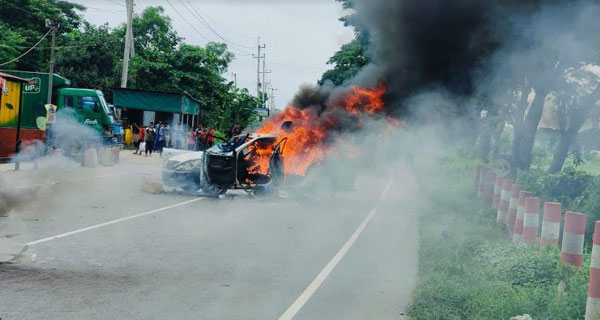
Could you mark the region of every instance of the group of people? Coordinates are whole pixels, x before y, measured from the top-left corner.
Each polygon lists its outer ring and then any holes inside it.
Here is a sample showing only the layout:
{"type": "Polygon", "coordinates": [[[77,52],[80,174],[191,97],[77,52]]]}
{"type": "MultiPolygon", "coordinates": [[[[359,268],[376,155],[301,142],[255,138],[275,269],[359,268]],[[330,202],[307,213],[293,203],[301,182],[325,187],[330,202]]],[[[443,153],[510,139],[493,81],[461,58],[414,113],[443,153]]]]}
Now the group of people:
{"type": "Polygon", "coordinates": [[[215,141],[215,132],[214,128],[206,128],[199,124],[195,129],[190,129],[188,132],[188,150],[202,151],[209,148],[213,146],[215,141]]]}
{"type": "Polygon", "coordinates": [[[146,157],[151,156],[153,152],[158,152],[162,157],[163,148],[167,140],[167,135],[169,131],[167,125],[160,121],[156,126],[152,122],[147,126],[138,126],[135,122],[132,126],[138,131],[137,135],[134,134],[134,145],[136,149],[134,154],[145,154],[146,157]]]}
{"type": "MultiPolygon", "coordinates": [[[[151,156],[153,152],[157,152],[162,156],[163,147],[173,147],[177,149],[184,149],[187,141],[187,150],[202,151],[211,147],[215,144],[215,129],[211,127],[207,128],[200,124],[195,128],[189,129],[186,138],[184,126],[175,125],[173,129],[167,124],[160,121],[156,125],[151,122],[148,126],[140,125],[133,123],[130,128],[133,133],[133,141],[135,149],[134,154],[145,154],[146,157],[151,156]]],[[[236,124],[229,133],[230,137],[240,135],[242,131],[240,126],[236,124]]]]}

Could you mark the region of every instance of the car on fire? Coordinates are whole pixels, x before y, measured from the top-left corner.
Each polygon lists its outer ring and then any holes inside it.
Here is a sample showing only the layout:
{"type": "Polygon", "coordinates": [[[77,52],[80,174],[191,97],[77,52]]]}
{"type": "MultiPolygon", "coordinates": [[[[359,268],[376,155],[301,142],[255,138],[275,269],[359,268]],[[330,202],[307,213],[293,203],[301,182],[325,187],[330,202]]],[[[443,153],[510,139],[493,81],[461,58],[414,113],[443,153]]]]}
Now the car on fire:
{"type": "Polygon", "coordinates": [[[226,193],[229,189],[242,189],[252,194],[264,192],[270,188],[279,186],[283,181],[283,161],[282,154],[288,139],[278,140],[277,135],[252,134],[248,133],[234,137],[230,140],[219,143],[205,151],[191,152],[175,155],[164,162],[162,170],[162,182],[164,190],[174,192],[196,192],[201,191],[205,194],[214,196],[226,193]],[[268,156],[267,168],[260,168],[257,163],[259,157],[263,159],[268,156]],[[268,155],[258,153],[268,149],[268,155]]]}

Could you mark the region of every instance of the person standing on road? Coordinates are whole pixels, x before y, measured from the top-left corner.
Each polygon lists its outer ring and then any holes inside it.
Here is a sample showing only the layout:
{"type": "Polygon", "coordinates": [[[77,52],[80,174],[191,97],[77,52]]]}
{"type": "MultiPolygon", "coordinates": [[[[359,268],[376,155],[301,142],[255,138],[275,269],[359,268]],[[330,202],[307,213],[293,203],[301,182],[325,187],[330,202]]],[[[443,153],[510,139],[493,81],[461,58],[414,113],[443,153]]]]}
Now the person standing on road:
{"type": "Polygon", "coordinates": [[[208,132],[207,143],[207,148],[209,148],[213,146],[214,145],[215,137],[215,132],[214,128],[211,127],[208,132]]]}
{"type": "Polygon", "coordinates": [[[153,144],[153,151],[159,151],[158,145],[159,137],[159,133],[161,125],[161,122],[160,122],[155,126],[154,130],[155,134],[153,144]]]}
{"type": "Polygon", "coordinates": [[[145,135],[146,127],[142,126],[138,127],[139,131],[138,136],[138,142],[136,151],[133,153],[141,155],[143,151],[144,153],[145,151],[145,135]]]}
{"type": "Polygon", "coordinates": [[[157,130],[156,136],[157,144],[157,150],[155,150],[159,152],[160,157],[162,157],[162,153],[165,142],[165,128],[162,122],[160,122],[158,127],[157,130]]]}
{"type": "Polygon", "coordinates": [[[192,129],[190,129],[188,133],[187,144],[187,149],[191,151],[192,150],[194,150],[196,142],[194,130],[192,129]]]}
{"type": "Polygon", "coordinates": [[[153,127],[153,123],[151,122],[149,127],[147,127],[145,135],[146,148],[145,152],[145,156],[148,157],[148,153],[151,157],[154,147],[155,133],[155,131],[153,127]]]}

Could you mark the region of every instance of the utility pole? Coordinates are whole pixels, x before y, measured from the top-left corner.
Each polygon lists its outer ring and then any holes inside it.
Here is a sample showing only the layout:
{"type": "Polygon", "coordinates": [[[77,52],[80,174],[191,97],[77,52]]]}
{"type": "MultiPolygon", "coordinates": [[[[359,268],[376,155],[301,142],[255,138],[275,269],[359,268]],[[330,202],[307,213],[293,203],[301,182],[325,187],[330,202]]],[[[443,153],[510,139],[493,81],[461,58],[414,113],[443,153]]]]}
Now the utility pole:
{"type": "Polygon", "coordinates": [[[275,91],[279,90],[278,89],[273,87],[271,87],[270,100],[269,98],[270,104],[270,114],[275,108],[275,91]]]}
{"type": "Polygon", "coordinates": [[[233,73],[234,81],[234,85],[237,89],[237,73],[233,73]]]}
{"type": "Polygon", "coordinates": [[[268,90],[267,86],[266,77],[265,79],[266,74],[271,73],[271,71],[267,71],[266,68],[266,59],[263,55],[263,71],[261,72],[262,76],[262,92],[263,102],[264,104],[264,100],[267,96],[267,92],[268,90]]]}
{"type": "Polygon", "coordinates": [[[261,45],[260,41],[260,37],[258,37],[258,43],[257,48],[258,52],[257,56],[253,55],[254,58],[257,59],[257,96],[260,100],[261,96],[261,77],[260,79],[261,71],[261,59],[265,58],[264,53],[262,56],[261,53],[261,49],[265,49],[266,45],[265,44],[261,45]]]}
{"type": "Polygon", "coordinates": [[[134,4],[134,0],[126,0],[127,18],[127,25],[125,39],[125,47],[123,60],[123,64],[121,84],[121,88],[126,88],[128,79],[129,59],[131,55],[132,51],[133,37],[132,26],[133,10],[134,4]]]}
{"type": "Polygon", "coordinates": [[[47,27],[51,28],[51,53],[49,69],[48,94],[47,92],[47,104],[52,104],[53,78],[54,74],[55,60],[56,32],[59,26],[58,21],[53,19],[46,19],[45,23],[47,27]]]}

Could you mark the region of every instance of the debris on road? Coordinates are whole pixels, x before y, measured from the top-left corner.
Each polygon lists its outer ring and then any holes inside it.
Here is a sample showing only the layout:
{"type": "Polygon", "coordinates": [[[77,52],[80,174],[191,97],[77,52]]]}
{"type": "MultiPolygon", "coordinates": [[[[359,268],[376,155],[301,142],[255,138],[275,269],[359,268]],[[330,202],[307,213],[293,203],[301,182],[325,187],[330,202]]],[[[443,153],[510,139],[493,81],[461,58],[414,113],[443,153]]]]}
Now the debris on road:
{"type": "Polygon", "coordinates": [[[156,182],[151,180],[147,178],[143,178],[142,186],[141,187],[141,191],[146,193],[153,194],[163,194],[164,192],[163,186],[160,182],[156,182]]]}

